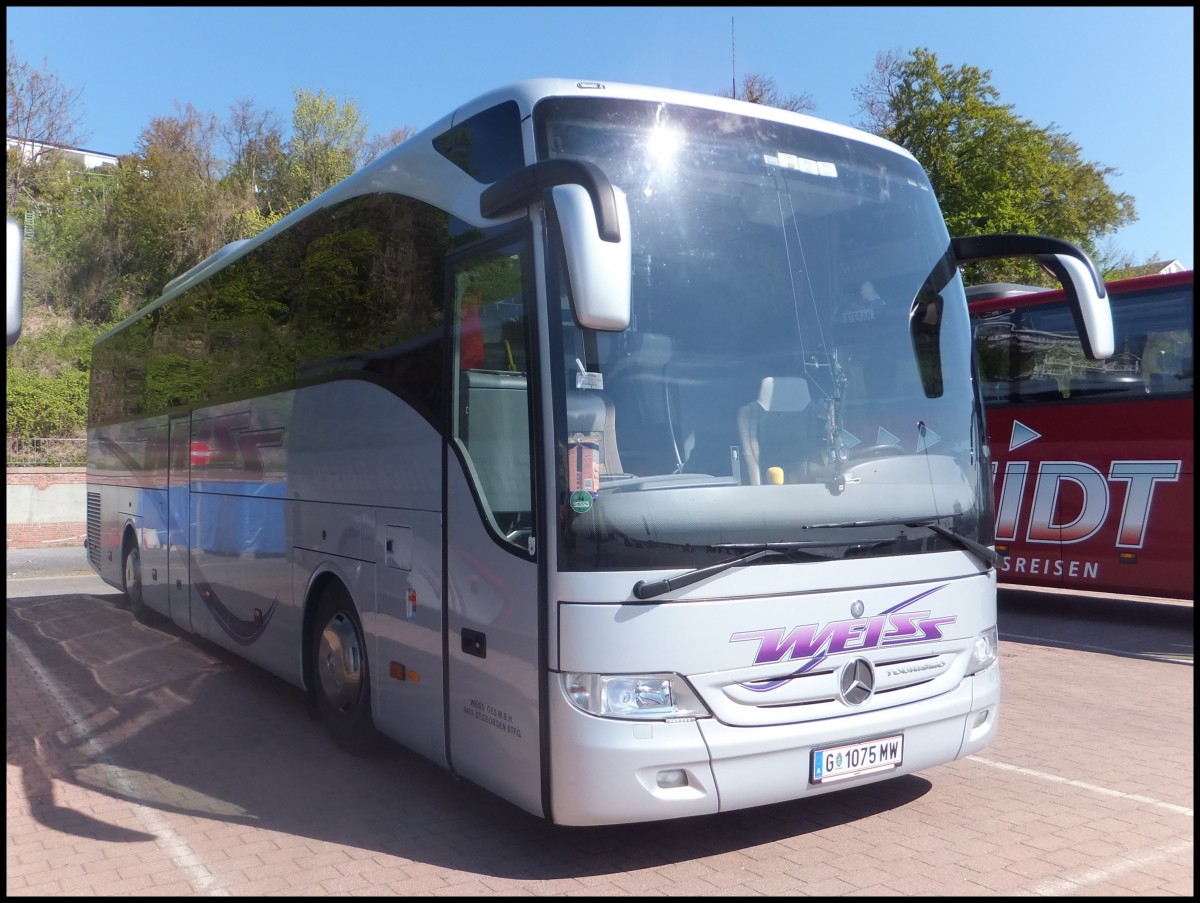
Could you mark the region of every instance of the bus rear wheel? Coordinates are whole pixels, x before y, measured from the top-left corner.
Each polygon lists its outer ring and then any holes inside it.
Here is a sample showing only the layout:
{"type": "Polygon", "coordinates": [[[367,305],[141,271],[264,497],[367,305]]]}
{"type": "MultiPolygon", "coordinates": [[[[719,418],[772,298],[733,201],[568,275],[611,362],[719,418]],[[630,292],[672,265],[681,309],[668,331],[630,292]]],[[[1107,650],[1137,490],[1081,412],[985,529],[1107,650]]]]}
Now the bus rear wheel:
{"type": "Polygon", "coordinates": [[[374,749],[378,739],[371,714],[370,681],[366,644],[360,620],[347,591],[338,585],[326,588],[318,604],[312,643],[313,690],[318,711],[335,743],[348,752],[362,754],[374,749]]]}

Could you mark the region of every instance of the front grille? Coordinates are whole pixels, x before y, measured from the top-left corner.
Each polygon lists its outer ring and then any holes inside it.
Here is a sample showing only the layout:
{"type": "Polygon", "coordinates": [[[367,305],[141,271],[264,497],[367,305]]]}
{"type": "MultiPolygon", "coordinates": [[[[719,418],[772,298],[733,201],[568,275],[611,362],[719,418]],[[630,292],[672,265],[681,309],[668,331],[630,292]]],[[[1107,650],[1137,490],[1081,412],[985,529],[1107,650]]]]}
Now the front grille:
{"type": "Polygon", "coordinates": [[[850,707],[842,700],[839,690],[839,674],[847,662],[847,656],[828,659],[818,667],[807,671],[796,668],[796,663],[787,663],[774,674],[763,674],[763,668],[744,669],[739,672],[718,672],[690,677],[700,696],[723,723],[740,726],[758,726],[819,721],[846,716],[853,711],[870,711],[917,702],[952,690],[962,679],[967,650],[954,643],[941,643],[938,649],[909,650],[907,655],[890,650],[873,661],[875,682],[873,696],[860,709],[850,707]]]}

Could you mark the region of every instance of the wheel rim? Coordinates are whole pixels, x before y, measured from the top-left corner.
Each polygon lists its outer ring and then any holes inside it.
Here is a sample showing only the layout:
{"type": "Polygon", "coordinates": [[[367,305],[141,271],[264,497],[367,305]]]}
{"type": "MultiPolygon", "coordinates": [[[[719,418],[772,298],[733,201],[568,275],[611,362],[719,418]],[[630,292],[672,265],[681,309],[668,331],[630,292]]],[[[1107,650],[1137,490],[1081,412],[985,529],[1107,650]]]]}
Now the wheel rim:
{"type": "Polygon", "coordinates": [[[352,620],[344,613],[339,612],[331,618],[322,631],[318,648],[318,667],[321,690],[327,701],[339,712],[348,713],[354,710],[358,703],[363,682],[363,659],[361,638],[352,620]]]}

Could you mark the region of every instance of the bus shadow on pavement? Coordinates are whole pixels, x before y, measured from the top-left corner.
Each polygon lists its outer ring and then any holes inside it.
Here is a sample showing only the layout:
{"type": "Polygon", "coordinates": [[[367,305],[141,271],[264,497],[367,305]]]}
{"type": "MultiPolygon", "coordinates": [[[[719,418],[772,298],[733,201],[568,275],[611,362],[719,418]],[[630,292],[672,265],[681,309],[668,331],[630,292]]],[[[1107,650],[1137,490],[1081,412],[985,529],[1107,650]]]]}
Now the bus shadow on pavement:
{"type": "MultiPolygon", "coordinates": [[[[93,792],[128,802],[135,817],[140,807],[291,834],[455,869],[504,877],[557,878],[592,876],[724,853],[860,821],[913,803],[931,790],[931,781],[916,775],[792,802],[680,820],[587,828],[565,828],[548,824],[390,741],[372,755],[356,759],[337,749],[310,713],[304,693],[284,681],[167,622],[152,627],[138,623],[115,593],[8,598],[6,605],[8,764],[20,770],[20,789],[10,784],[10,796],[22,792],[32,818],[49,830],[107,842],[153,842],[154,833],[107,823],[64,802],[93,792]]],[[[125,825],[155,823],[126,816],[125,825]]]]}
{"type": "Polygon", "coordinates": [[[1059,594],[1003,587],[998,594],[998,621],[1001,639],[1061,648],[1071,648],[1127,657],[1190,665],[1194,662],[1194,607],[1190,601],[1166,602],[1059,594]]]}

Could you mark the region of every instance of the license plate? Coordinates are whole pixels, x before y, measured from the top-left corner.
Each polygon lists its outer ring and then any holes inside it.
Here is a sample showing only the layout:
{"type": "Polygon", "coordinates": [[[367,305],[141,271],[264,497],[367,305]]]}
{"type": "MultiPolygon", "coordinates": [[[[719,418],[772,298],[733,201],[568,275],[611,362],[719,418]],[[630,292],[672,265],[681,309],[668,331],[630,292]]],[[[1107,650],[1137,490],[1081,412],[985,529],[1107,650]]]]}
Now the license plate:
{"type": "Polygon", "coordinates": [[[897,767],[902,762],[903,746],[903,735],[894,735],[882,738],[866,740],[834,747],[813,750],[811,783],[819,783],[839,780],[897,767]]]}

